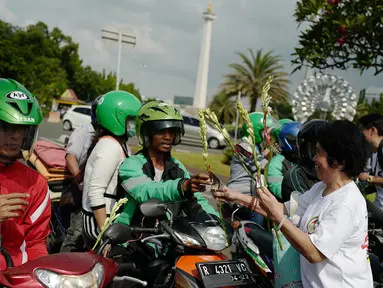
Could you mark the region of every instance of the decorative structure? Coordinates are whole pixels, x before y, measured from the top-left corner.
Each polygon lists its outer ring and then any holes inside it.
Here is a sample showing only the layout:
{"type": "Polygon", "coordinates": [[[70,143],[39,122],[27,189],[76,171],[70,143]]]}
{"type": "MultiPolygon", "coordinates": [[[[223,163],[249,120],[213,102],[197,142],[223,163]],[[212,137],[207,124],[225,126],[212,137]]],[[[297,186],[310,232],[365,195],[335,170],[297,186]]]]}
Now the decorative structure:
{"type": "Polygon", "coordinates": [[[293,106],[292,110],[295,120],[303,122],[307,120],[314,112],[319,111],[321,119],[326,119],[329,113],[333,119],[346,119],[352,121],[356,113],[357,102],[357,98],[352,88],[347,81],[338,76],[328,75],[319,73],[315,73],[314,75],[307,78],[302,83],[297,89],[293,96],[292,106],[293,106]]]}
{"type": "Polygon", "coordinates": [[[194,100],[193,106],[197,108],[202,108],[202,109],[206,108],[207,89],[208,83],[209,62],[210,54],[211,39],[212,27],[212,23],[216,17],[212,10],[212,5],[210,0],[207,10],[203,14],[203,18],[205,21],[202,44],[201,48],[199,64],[198,72],[195,91],[194,100]]]}

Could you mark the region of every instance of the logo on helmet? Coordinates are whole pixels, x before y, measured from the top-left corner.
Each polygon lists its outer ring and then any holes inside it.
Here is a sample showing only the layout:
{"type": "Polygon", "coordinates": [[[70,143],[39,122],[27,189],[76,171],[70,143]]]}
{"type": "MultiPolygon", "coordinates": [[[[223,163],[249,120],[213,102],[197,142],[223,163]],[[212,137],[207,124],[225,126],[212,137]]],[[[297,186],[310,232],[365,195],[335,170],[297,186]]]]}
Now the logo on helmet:
{"type": "Polygon", "coordinates": [[[104,96],[103,96],[97,101],[97,105],[101,105],[104,101],[104,96]]]}
{"type": "Polygon", "coordinates": [[[19,91],[13,91],[15,92],[11,92],[6,95],[7,100],[8,99],[15,100],[30,100],[30,97],[24,93],[19,91]]]}

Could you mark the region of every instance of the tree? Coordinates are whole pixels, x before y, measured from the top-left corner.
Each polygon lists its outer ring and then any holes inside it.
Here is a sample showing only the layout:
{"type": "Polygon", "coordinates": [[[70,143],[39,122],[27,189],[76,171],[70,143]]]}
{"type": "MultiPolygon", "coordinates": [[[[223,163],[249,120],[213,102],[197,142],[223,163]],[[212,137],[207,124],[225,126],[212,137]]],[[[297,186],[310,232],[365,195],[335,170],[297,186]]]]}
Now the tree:
{"type": "MultiPolygon", "coordinates": [[[[116,76],[113,72],[106,75],[105,70],[101,73],[93,70],[90,66],[83,66],[78,52],[79,44],[73,42],[71,37],[64,35],[60,29],[56,28],[50,31],[47,25],[42,22],[37,23],[24,28],[17,27],[0,20],[0,77],[11,78],[16,80],[23,84],[29,90],[36,95],[39,100],[40,104],[50,107],[53,99],[59,97],[68,88],[72,88],[76,93],[80,99],[89,102],[98,96],[115,89],[116,76]]],[[[140,99],[140,93],[133,83],[125,84],[121,79],[120,88],[133,94],[140,99]]]]}
{"type": "Polygon", "coordinates": [[[214,96],[212,101],[209,106],[210,109],[217,115],[218,119],[221,124],[233,123],[235,121],[236,117],[236,100],[231,97],[230,97],[224,93],[221,92],[214,96]]]}
{"type": "Polygon", "coordinates": [[[273,76],[274,80],[271,85],[270,94],[275,102],[286,102],[288,97],[287,87],[289,82],[287,78],[288,74],[281,70],[285,67],[281,64],[281,60],[280,56],[273,55],[272,50],[264,54],[263,55],[262,50],[257,50],[256,56],[250,48],[247,52],[251,55],[247,56],[243,53],[237,53],[240,57],[243,63],[233,63],[228,66],[233,70],[231,73],[224,76],[224,81],[221,85],[222,92],[229,96],[237,95],[239,89],[242,93],[242,95],[249,98],[251,112],[255,110],[257,102],[261,95],[262,88],[269,76],[273,76]]]}
{"type": "Polygon", "coordinates": [[[275,117],[279,119],[291,119],[293,120],[294,118],[292,110],[292,106],[288,103],[279,103],[271,102],[270,107],[271,105],[272,110],[271,114],[275,117]]]}
{"type": "Polygon", "coordinates": [[[346,69],[349,67],[360,69],[362,73],[366,70],[371,68],[375,70],[375,76],[383,71],[383,6],[381,1],[371,0],[358,1],[354,0],[301,0],[297,5],[295,13],[296,21],[300,24],[304,23],[309,25],[309,28],[301,32],[299,43],[293,55],[297,57],[292,62],[296,67],[293,72],[307,65],[321,70],[331,68],[346,69]]]}

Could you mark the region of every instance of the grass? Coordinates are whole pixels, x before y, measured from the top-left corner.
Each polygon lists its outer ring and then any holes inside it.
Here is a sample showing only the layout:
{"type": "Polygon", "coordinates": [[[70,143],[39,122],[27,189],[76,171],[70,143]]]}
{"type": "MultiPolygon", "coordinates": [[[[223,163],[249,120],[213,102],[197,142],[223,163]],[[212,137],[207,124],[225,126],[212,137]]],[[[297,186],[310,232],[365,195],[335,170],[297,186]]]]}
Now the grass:
{"type": "MultiPolygon", "coordinates": [[[[200,153],[196,153],[188,152],[190,153],[173,151],[172,156],[182,162],[186,166],[198,170],[202,171],[206,171],[206,170],[202,156],[200,153]]],[[[209,154],[208,159],[208,163],[211,167],[212,172],[218,175],[224,176],[228,178],[230,177],[230,166],[226,165],[221,162],[223,155],[221,154],[209,154]]],[[[138,151],[141,147],[137,146],[131,146],[132,151],[134,152],[138,151]]],[[[201,151],[202,154],[202,148],[201,151]]]]}

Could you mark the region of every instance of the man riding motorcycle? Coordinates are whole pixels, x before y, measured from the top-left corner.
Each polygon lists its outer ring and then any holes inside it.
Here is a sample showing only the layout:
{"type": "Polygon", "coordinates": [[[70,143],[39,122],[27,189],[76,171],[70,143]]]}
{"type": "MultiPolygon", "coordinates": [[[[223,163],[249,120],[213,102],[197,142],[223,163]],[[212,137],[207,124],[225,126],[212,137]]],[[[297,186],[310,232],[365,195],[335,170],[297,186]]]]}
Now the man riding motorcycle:
{"type": "Polygon", "coordinates": [[[315,165],[313,159],[317,151],[316,145],[318,141],[320,131],[328,121],[324,120],[314,119],[306,122],[302,125],[298,134],[297,139],[299,158],[298,164],[289,169],[285,175],[282,182],[282,200],[285,202],[290,200],[290,196],[293,191],[297,191],[303,193],[311,189],[312,186],[319,181],[315,168],[315,165]]]}
{"type": "MultiPolygon", "coordinates": [[[[38,134],[38,126],[43,118],[38,102],[35,96],[19,83],[10,79],[0,78],[0,217],[1,245],[10,255],[15,265],[20,265],[28,261],[48,254],[46,240],[50,232],[51,207],[49,190],[46,179],[36,171],[17,161],[23,157],[22,151],[31,151],[38,134]]],[[[4,257],[0,254],[0,270],[6,269],[6,264],[4,257]]]]}
{"type": "Polygon", "coordinates": [[[124,210],[117,219],[117,222],[127,225],[140,225],[142,218],[141,211],[137,208],[137,204],[143,203],[150,199],[156,198],[166,202],[179,202],[172,205],[172,211],[175,216],[182,214],[198,213],[202,211],[212,215],[218,216],[217,212],[199,192],[205,190],[205,186],[210,184],[209,176],[203,174],[199,174],[191,177],[186,169],[181,162],[171,156],[171,150],[174,145],[178,145],[184,132],[183,118],[175,108],[164,103],[159,103],[154,101],[146,104],[141,108],[136,119],[137,133],[140,143],[144,147],[137,154],[125,159],[119,170],[119,175],[122,181],[122,185],[126,192],[126,197],[130,200],[124,205],[124,210]]]}

